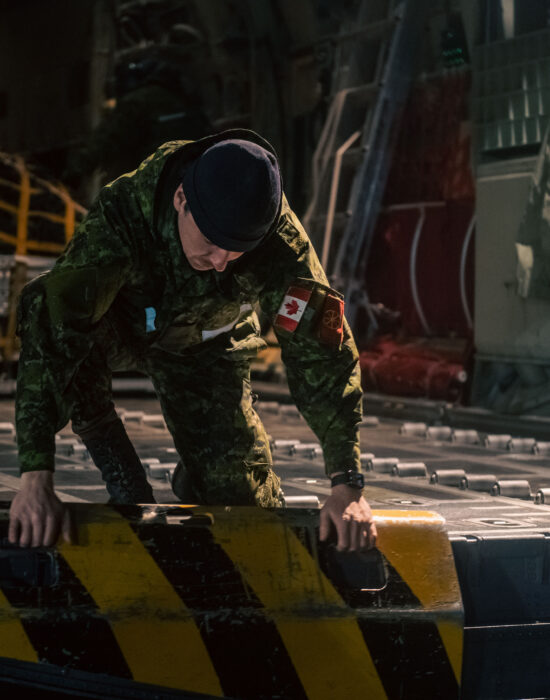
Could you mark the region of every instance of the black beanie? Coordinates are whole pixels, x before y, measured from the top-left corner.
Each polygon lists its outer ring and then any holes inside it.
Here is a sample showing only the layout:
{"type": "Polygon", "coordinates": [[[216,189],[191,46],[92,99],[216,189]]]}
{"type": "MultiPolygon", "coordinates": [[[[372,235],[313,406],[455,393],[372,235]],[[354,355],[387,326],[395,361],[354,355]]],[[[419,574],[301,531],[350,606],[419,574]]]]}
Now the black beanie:
{"type": "Polygon", "coordinates": [[[220,142],[209,148],[188,167],[183,177],[183,190],[192,215],[202,234],[219,247],[230,251],[243,252],[251,250],[258,245],[271,228],[280,211],[282,192],[281,177],[276,157],[266,149],[250,141],[239,139],[233,139],[220,142]]]}

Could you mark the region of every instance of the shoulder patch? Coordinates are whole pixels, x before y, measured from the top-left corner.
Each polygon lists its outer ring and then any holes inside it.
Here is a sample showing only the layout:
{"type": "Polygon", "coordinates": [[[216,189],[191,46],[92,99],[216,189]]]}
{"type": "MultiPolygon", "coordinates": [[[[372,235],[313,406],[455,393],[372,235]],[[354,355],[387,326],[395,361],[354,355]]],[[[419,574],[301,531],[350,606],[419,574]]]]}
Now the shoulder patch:
{"type": "Polygon", "coordinates": [[[289,333],[294,333],[304,313],[312,294],[312,290],[296,285],[292,285],[287,290],[274,321],[274,327],[278,330],[283,330],[289,333]]]}
{"type": "Polygon", "coordinates": [[[287,337],[292,336],[300,324],[300,335],[306,335],[316,339],[321,343],[334,348],[340,348],[344,338],[344,298],[338,291],[322,283],[304,278],[297,278],[288,288],[273,323],[275,331],[280,332],[287,337]]]}
{"type": "Polygon", "coordinates": [[[344,306],[344,299],[332,292],[327,292],[320,317],[318,328],[319,337],[321,341],[332,346],[339,347],[343,340],[344,306]]]}

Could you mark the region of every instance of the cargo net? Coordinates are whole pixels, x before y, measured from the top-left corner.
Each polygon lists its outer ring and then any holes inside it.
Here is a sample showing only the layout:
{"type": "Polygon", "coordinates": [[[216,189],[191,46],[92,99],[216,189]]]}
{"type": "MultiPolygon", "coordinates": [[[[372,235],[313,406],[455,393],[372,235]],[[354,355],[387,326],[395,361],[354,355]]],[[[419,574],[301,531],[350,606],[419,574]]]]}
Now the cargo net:
{"type": "Polygon", "coordinates": [[[21,157],[0,152],[0,255],[59,255],[73,235],[76,225],[86,210],[74,201],[66,189],[60,184],[53,184],[31,173],[21,157]]]}

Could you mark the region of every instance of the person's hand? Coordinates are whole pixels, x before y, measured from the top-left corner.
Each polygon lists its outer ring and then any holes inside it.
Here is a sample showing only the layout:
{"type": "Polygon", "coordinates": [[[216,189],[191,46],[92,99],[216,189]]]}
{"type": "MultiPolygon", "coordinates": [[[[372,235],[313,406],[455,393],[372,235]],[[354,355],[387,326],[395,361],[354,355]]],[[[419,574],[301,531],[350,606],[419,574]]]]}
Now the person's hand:
{"type": "Polygon", "coordinates": [[[331,488],[331,493],[320,512],[320,541],[326,540],[330,536],[331,524],[335,527],[337,534],[337,549],[341,551],[358,551],[373,548],[376,543],[377,533],[371,509],[359,490],[343,484],[339,484],[331,488]]]}
{"type": "Polygon", "coordinates": [[[21,488],[14,498],[10,507],[9,542],[23,547],[50,546],[55,544],[61,531],[65,541],[72,543],[72,525],[69,512],[55,494],[53,486],[53,472],[45,471],[25,472],[21,477],[21,488]]]}

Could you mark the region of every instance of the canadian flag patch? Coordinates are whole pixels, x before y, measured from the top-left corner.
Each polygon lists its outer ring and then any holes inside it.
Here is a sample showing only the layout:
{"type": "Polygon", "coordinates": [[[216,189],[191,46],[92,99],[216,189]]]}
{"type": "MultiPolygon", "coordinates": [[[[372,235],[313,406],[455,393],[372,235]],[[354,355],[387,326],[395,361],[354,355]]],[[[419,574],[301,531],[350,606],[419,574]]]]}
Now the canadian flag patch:
{"type": "Polygon", "coordinates": [[[311,297],[312,291],[296,286],[291,286],[287,291],[278,312],[274,322],[274,326],[285,330],[291,333],[295,331],[301,319],[311,297]]]}

